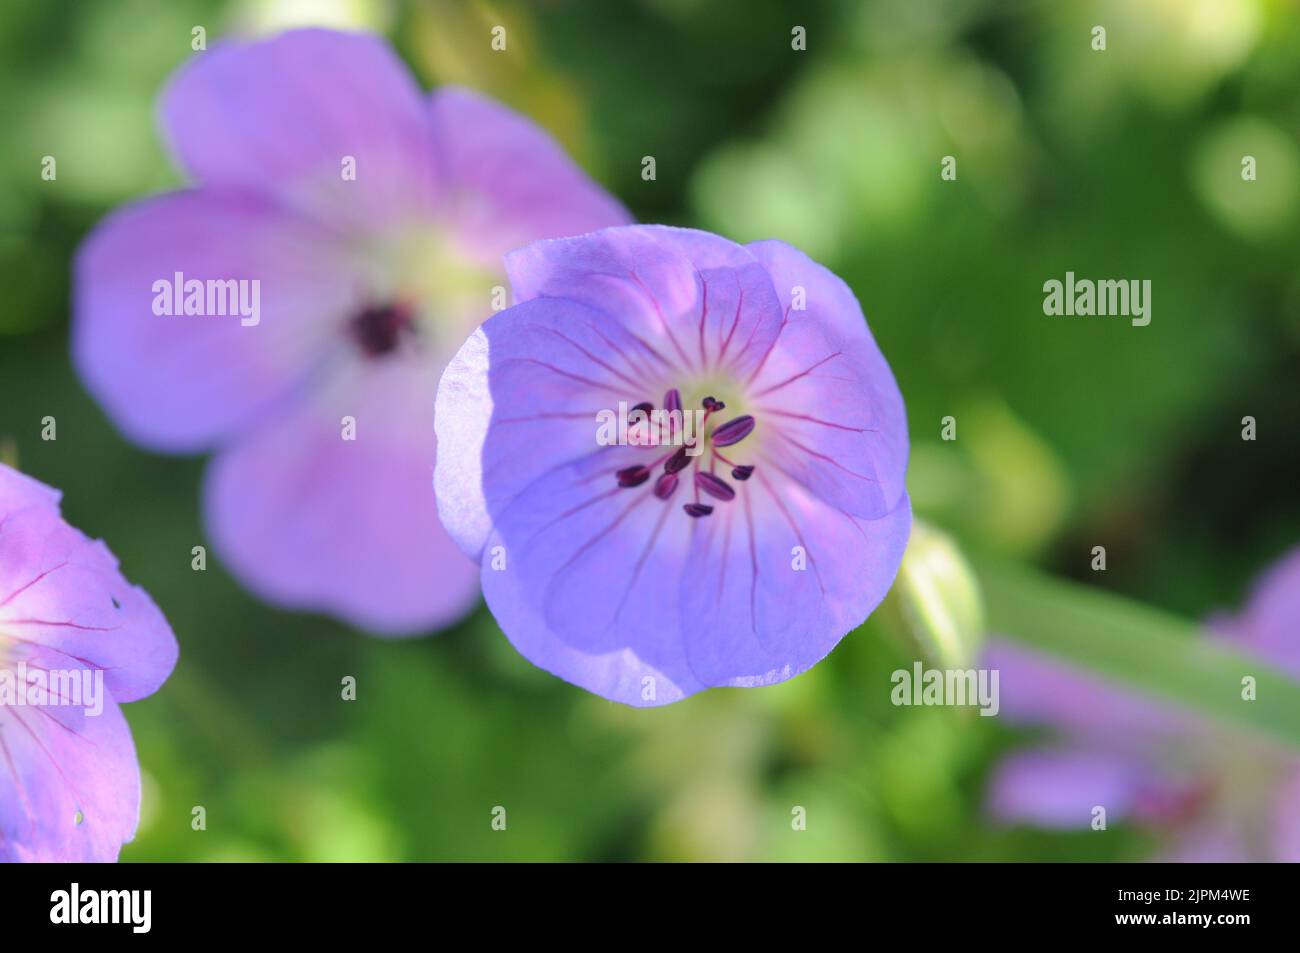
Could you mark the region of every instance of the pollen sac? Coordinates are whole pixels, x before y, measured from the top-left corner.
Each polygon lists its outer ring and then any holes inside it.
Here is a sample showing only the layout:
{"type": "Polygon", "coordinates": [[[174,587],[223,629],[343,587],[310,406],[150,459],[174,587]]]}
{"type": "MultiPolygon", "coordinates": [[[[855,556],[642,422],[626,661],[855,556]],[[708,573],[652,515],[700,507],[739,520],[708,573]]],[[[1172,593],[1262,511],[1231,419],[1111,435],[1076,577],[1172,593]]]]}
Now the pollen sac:
{"type": "Polygon", "coordinates": [[[720,478],[710,473],[704,472],[697,472],[695,476],[695,485],[704,492],[722,501],[729,501],[735,498],[735,491],[730,485],[720,478]]]}
{"type": "Polygon", "coordinates": [[[730,446],[741,441],[754,429],[755,421],[753,417],[749,415],[734,418],[721,425],[713,432],[712,439],[713,444],[718,447],[730,446]]]}
{"type": "Polygon", "coordinates": [[[686,447],[681,447],[664,463],[664,472],[668,474],[674,474],[685,468],[690,462],[686,447]]]}
{"type": "Polygon", "coordinates": [[[652,402],[646,401],[637,404],[631,408],[631,412],[635,412],[640,411],[648,415],[652,412],[654,408],[652,402]]]}
{"type": "Polygon", "coordinates": [[[660,475],[657,480],[653,491],[655,496],[662,500],[667,500],[675,491],[679,481],[678,476],[674,473],[669,473],[665,472],[660,475]]]}
{"type": "Polygon", "coordinates": [[[670,412],[680,412],[683,408],[679,390],[675,388],[666,391],[664,398],[664,409],[670,412]]]}
{"type": "Polygon", "coordinates": [[[691,502],[684,505],[683,508],[686,513],[693,518],[697,518],[709,515],[713,512],[713,506],[705,504],[691,502]]]}
{"type": "Polygon", "coordinates": [[[650,473],[649,469],[641,464],[619,470],[616,474],[620,487],[634,487],[643,484],[649,479],[650,473]]]}
{"type": "Polygon", "coordinates": [[[732,469],[731,473],[732,477],[738,481],[744,481],[749,479],[754,470],[754,466],[750,465],[741,465],[732,469]]]}

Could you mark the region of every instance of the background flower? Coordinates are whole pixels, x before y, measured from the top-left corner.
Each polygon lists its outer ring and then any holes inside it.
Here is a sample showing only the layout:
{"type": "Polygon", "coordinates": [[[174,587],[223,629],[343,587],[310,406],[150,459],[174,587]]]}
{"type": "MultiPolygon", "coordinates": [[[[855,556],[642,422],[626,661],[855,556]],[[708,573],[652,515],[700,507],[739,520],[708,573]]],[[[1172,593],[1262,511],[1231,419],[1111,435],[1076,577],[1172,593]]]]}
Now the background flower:
{"type": "Polygon", "coordinates": [[[477,572],[453,548],[436,519],[429,479],[435,457],[432,394],[443,363],[491,306],[504,252],[528,240],[574,233],[624,221],[627,215],[529,121],[471,91],[448,87],[424,98],[402,63],[378,37],[307,29],[252,43],[223,42],[197,55],[169,82],[159,110],[169,145],[196,187],[132,204],[101,223],[82,247],[76,265],[74,357],[87,386],[128,436],[152,449],[173,452],[218,451],[204,485],[208,529],[229,567],[257,594],[286,607],[332,612],[378,634],[413,634],[455,622],[477,599],[477,572]],[[155,281],[259,281],[261,318],[154,314],[155,281]]]}
{"type": "Polygon", "coordinates": [[[177,645],[168,623],[146,592],[126,582],[105,543],[89,539],[61,519],[58,492],[0,463],[0,676],[25,694],[27,673],[41,672],[42,686],[54,686],[53,695],[0,702],[0,861],[104,862],[116,860],[121,846],[134,837],[140,809],[140,773],[130,731],[117,705],[150,696],[166,680],[176,662],[177,645]],[[106,697],[89,704],[93,690],[83,681],[83,696],[70,695],[66,678],[81,681],[84,673],[101,678],[106,697]]]}
{"type": "MultiPolygon", "coordinates": [[[[1145,700],[1038,655],[1006,644],[992,647],[983,664],[1001,671],[1002,709],[1013,722],[1055,728],[1056,743],[1006,757],[990,781],[989,807],[1000,820],[1082,830],[1090,828],[1095,806],[1105,807],[1107,824],[1129,821],[1161,833],[1167,860],[1300,862],[1300,758],[1286,748],[1235,734],[1172,707],[1145,700]]],[[[1294,676],[1300,676],[1300,548],[1293,550],[1262,578],[1240,615],[1219,619],[1207,637],[1234,644],[1294,676]]]]}

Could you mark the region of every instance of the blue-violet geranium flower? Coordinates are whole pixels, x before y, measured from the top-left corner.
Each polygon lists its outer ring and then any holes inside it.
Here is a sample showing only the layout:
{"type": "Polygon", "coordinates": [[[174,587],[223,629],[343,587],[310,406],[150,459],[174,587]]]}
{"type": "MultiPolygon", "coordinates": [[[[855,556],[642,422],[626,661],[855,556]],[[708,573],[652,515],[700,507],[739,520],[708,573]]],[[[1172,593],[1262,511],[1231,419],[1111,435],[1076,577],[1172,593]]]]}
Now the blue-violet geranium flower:
{"type": "Polygon", "coordinates": [[[449,365],[439,387],[436,416],[440,452],[436,471],[439,511],[451,536],[481,564],[484,597],[508,638],[533,663],[595,693],[634,706],[666,704],[711,686],[760,686],[788,679],[818,662],[881,601],[898,569],[912,521],[904,484],[908,447],[903,400],[853,294],[841,280],[787,244],[771,241],[742,246],[705,232],[633,225],[528,246],[506,257],[516,304],[478,327],[449,365]],[[613,413],[630,420],[615,442],[600,438],[613,413]]]}

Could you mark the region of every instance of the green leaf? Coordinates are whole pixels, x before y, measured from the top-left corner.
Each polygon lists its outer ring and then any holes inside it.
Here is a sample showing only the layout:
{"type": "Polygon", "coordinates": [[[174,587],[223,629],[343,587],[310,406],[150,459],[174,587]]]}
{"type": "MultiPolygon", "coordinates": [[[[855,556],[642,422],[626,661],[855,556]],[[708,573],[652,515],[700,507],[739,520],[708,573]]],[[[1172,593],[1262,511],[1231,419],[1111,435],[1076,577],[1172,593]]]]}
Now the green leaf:
{"type": "Polygon", "coordinates": [[[985,563],[979,567],[991,632],[1078,665],[1148,695],[1161,698],[1225,723],[1248,728],[1300,748],[1300,684],[1264,661],[1205,637],[1199,626],[1132,600],[1077,583],[1054,579],[1020,568],[985,563]],[[1256,700],[1242,699],[1242,678],[1249,675],[1256,680],[1256,700]]]}

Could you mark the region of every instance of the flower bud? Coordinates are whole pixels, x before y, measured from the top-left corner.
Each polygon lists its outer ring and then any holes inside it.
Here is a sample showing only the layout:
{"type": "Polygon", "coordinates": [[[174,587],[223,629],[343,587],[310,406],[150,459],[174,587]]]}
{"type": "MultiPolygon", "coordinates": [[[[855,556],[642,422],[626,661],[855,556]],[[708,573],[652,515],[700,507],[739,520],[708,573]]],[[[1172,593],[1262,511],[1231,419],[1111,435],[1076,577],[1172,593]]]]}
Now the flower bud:
{"type": "Polygon", "coordinates": [[[907,548],[898,575],[886,604],[888,614],[907,642],[919,650],[923,659],[940,667],[964,669],[973,665],[984,640],[984,615],[983,602],[974,572],[951,537],[917,518],[913,524],[907,548]]]}

